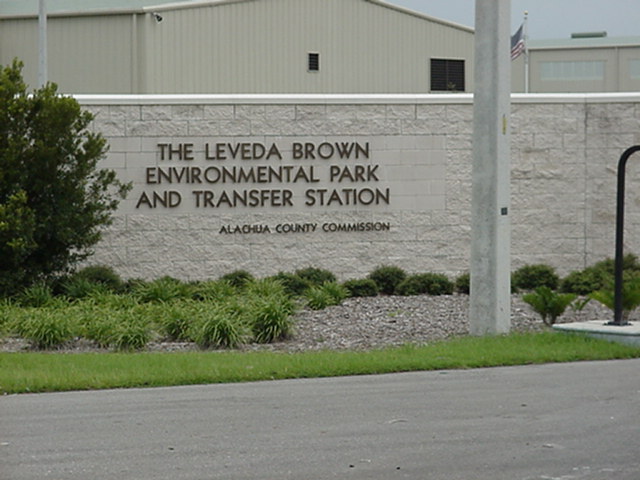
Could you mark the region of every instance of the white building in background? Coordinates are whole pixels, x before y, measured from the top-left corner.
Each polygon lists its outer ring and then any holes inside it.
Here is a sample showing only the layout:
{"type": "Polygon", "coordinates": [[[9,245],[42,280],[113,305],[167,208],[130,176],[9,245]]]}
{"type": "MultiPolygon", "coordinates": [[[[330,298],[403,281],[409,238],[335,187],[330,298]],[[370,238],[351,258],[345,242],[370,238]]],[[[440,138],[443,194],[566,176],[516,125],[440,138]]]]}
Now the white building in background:
{"type": "MultiPolygon", "coordinates": [[[[640,37],[608,37],[605,32],[574,33],[571,38],[558,40],[532,40],[528,42],[529,62],[528,74],[529,80],[529,93],[572,93],[595,92],[640,92],[640,37]]],[[[512,91],[517,92],[525,92],[525,56],[521,55],[513,62],[512,81],[512,91]]]]}
{"type": "MultiPolygon", "coordinates": [[[[450,91],[470,92],[473,87],[473,29],[424,15],[377,0],[214,0],[156,5],[158,0],[124,2],[119,0],[61,0],[48,2],[48,79],[58,84],[62,93],[146,94],[195,93],[404,93],[408,94],[450,91]]],[[[7,65],[16,56],[25,62],[24,78],[31,85],[37,85],[38,43],[37,2],[6,2],[0,2],[0,64],[7,65]]]]}

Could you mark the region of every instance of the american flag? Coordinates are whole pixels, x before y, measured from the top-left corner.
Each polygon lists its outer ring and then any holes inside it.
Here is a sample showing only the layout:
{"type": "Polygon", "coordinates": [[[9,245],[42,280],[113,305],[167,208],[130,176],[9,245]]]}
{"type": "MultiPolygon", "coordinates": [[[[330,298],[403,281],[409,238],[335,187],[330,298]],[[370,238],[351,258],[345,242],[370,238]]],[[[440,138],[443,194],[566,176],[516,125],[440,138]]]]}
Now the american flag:
{"type": "Polygon", "coordinates": [[[515,60],[517,58],[523,53],[525,48],[524,35],[524,24],[519,28],[514,35],[511,36],[511,60],[515,60]]]}

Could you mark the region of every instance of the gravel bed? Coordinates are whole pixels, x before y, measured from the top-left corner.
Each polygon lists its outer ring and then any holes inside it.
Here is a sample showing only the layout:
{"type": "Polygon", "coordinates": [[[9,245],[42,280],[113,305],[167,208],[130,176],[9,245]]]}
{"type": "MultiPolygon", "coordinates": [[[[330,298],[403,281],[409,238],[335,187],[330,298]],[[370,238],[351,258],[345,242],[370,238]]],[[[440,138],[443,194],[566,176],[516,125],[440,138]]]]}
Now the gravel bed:
{"type": "MultiPolygon", "coordinates": [[[[261,350],[291,352],[327,350],[364,350],[409,344],[424,344],[452,337],[467,335],[469,331],[468,311],[470,298],[466,295],[428,296],[421,295],[408,297],[394,296],[384,296],[346,299],[342,304],[319,311],[304,309],[296,315],[294,336],[289,340],[266,345],[250,344],[240,348],[245,351],[261,350]]],[[[539,317],[517,294],[512,299],[511,330],[517,332],[538,331],[546,328],[539,317]]],[[[569,310],[557,321],[564,322],[613,319],[611,311],[592,300],[580,313],[569,310]]],[[[153,342],[148,345],[148,351],[185,351],[198,350],[194,344],[186,342],[153,342]]],[[[85,340],[77,340],[56,351],[70,353],[75,352],[104,351],[85,340]]],[[[20,339],[0,339],[0,351],[24,351],[30,348],[27,342],[20,339]]]]}

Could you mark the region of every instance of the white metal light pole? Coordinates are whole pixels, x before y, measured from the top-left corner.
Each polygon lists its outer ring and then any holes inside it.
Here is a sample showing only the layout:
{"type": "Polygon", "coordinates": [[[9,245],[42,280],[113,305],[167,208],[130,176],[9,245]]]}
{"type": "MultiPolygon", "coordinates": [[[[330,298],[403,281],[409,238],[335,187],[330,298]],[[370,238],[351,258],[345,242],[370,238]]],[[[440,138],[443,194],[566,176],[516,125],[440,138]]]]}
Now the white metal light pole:
{"type": "Polygon", "coordinates": [[[511,76],[510,71],[510,0],[476,0],[473,135],[471,279],[470,306],[470,331],[472,335],[481,335],[507,333],[510,327],[510,109],[511,76]]]}
{"type": "Polygon", "coordinates": [[[48,81],[47,74],[47,15],[46,11],[45,0],[39,0],[39,11],[38,16],[39,20],[38,24],[39,28],[39,55],[38,78],[39,87],[43,87],[48,81]]]}

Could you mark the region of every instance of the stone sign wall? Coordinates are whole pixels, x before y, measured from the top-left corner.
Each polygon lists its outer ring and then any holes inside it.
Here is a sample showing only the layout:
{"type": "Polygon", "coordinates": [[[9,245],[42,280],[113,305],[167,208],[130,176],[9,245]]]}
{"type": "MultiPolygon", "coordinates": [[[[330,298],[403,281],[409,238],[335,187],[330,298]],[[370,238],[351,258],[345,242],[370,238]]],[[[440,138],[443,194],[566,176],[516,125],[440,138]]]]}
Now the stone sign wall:
{"type": "MultiPolygon", "coordinates": [[[[134,184],[90,262],[111,265],[125,277],[157,278],[166,274],[184,279],[214,278],[240,268],[260,276],[312,266],[330,269],[342,279],[362,277],[380,264],[392,264],[413,272],[433,271],[455,275],[469,269],[471,176],[472,98],[468,96],[417,96],[141,96],[116,97],[78,96],[81,105],[95,114],[94,127],[108,139],[111,150],[101,166],[115,169],[121,179],[134,184]]],[[[640,142],[640,95],[573,95],[569,96],[514,96],[512,106],[512,195],[511,208],[513,269],[527,263],[549,263],[564,274],[614,254],[616,166],[619,156],[628,147],[640,142]]],[[[631,159],[628,170],[627,251],[640,252],[636,233],[640,224],[640,200],[637,196],[640,172],[631,159]]]]}

